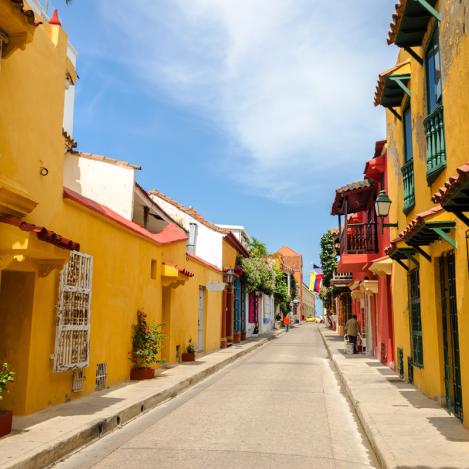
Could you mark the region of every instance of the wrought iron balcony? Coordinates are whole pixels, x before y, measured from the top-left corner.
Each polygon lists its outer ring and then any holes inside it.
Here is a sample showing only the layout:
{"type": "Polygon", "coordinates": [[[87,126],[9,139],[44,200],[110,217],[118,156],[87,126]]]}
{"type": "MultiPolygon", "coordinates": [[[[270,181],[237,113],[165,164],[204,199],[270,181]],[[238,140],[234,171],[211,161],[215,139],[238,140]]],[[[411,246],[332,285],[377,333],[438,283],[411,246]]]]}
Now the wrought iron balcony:
{"type": "Polygon", "coordinates": [[[444,127],[443,106],[439,105],[430,115],[425,118],[424,123],[426,138],[427,181],[432,182],[437,177],[440,172],[446,165],[446,152],[444,127]]]}
{"type": "Polygon", "coordinates": [[[414,207],[415,203],[414,180],[414,171],[413,158],[404,164],[401,169],[403,178],[404,190],[404,212],[407,213],[414,207]]]}
{"type": "Polygon", "coordinates": [[[340,243],[341,247],[340,252],[342,254],[362,254],[375,253],[378,251],[377,234],[377,224],[374,222],[370,222],[366,223],[359,223],[346,225],[340,235],[340,243]]]}

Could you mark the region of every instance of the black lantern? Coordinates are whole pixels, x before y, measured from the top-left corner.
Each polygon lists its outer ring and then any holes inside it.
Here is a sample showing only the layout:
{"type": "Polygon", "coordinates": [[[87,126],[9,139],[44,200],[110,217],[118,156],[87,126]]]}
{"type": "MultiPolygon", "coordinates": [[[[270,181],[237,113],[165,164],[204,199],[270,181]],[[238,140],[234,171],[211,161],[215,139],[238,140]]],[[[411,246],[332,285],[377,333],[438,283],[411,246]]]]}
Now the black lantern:
{"type": "Polygon", "coordinates": [[[393,227],[397,228],[399,224],[395,223],[384,223],[384,219],[389,215],[390,209],[392,202],[391,200],[384,190],[381,190],[377,197],[375,201],[375,207],[376,215],[381,218],[382,224],[382,233],[385,227],[393,227]]]}
{"type": "Polygon", "coordinates": [[[235,273],[233,269],[230,268],[225,271],[225,282],[230,285],[234,283],[234,279],[235,273]]]}
{"type": "Polygon", "coordinates": [[[381,190],[376,199],[375,204],[375,208],[377,216],[383,219],[389,215],[390,209],[392,202],[391,200],[384,190],[381,190]]]}

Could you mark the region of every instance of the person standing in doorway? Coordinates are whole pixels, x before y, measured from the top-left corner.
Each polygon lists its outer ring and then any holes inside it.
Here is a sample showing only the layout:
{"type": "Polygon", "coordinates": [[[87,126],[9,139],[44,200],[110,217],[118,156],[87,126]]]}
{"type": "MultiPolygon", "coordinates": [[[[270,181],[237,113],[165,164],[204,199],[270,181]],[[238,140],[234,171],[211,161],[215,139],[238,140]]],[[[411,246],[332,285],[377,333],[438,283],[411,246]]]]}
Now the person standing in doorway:
{"type": "Polygon", "coordinates": [[[345,326],[345,332],[347,335],[349,340],[353,345],[353,353],[356,354],[358,353],[357,346],[357,338],[359,330],[359,326],[356,315],[353,315],[351,319],[348,320],[345,326]]]}
{"type": "Polygon", "coordinates": [[[283,319],[283,321],[285,328],[285,332],[288,332],[289,330],[290,322],[290,318],[289,314],[286,314],[283,319]]]}

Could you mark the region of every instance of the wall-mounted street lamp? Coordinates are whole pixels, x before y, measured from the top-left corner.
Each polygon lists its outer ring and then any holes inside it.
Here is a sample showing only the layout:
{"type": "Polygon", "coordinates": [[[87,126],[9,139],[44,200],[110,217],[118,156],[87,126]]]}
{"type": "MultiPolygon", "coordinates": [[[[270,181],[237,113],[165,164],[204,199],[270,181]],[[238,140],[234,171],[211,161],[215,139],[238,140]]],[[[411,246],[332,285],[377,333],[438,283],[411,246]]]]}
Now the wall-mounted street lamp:
{"type": "Polygon", "coordinates": [[[233,269],[230,268],[225,271],[225,283],[229,284],[227,285],[231,285],[234,283],[234,279],[235,273],[233,269]]]}
{"type": "Polygon", "coordinates": [[[383,233],[385,227],[393,227],[397,228],[399,223],[384,223],[384,219],[389,215],[390,209],[392,202],[391,200],[384,190],[381,190],[376,199],[375,204],[375,210],[378,217],[381,218],[382,228],[383,233]]]}

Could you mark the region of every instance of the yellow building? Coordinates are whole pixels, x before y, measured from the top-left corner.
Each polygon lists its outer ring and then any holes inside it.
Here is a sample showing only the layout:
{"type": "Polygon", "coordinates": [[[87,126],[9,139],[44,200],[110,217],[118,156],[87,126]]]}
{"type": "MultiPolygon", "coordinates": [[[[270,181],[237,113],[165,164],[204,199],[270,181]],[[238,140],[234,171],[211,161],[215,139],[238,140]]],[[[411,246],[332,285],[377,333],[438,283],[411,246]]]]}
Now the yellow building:
{"type": "Polygon", "coordinates": [[[468,12],[464,2],[399,0],[387,42],[400,47],[396,66],[380,74],[374,103],[386,107],[389,197],[392,201],[389,221],[399,226],[391,229],[391,244],[386,252],[394,261],[392,275],[393,307],[397,370],[428,396],[440,402],[469,426],[469,304],[468,253],[467,249],[468,221],[463,212],[469,210],[468,167],[464,165],[469,159],[469,125],[466,120],[469,113],[469,39],[467,32],[468,12]],[[450,190],[438,191],[458,173],[458,183],[450,190]]]}
{"type": "Polygon", "coordinates": [[[168,336],[162,356],[173,363],[191,338],[210,351],[219,347],[222,296],[220,292],[207,292],[209,284],[222,282],[222,272],[187,253],[188,233],[150,199],[144,190],[135,183],[134,174],[139,167],[97,155],[75,152],[69,129],[74,84],[76,79],[73,51],[56,15],[47,23],[41,24],[25,4],[16,0],[0,0],[0,39],[2,43],[0,82],[0,231],[0,362],[7,361],[16,374],[16,380],[1,405],[18,415],[27,414],[48,406],[69,400],[128,379],[131,363],[128,359],[137,310],[143,309],[151,322],[164,322],[168,336]],[[92,177],[97,174],[106,176],[109,184],[100,186],[92,177]]]}

